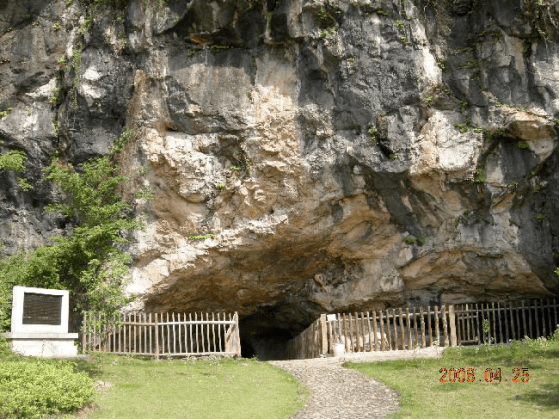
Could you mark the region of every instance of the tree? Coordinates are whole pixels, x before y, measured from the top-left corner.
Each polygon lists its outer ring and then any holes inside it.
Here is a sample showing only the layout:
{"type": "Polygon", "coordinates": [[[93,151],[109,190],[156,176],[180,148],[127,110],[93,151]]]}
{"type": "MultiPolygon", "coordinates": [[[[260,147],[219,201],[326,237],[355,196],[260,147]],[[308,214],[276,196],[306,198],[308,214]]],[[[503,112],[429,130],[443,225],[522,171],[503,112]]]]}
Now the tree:
{"type": "MultiPolygon", "coordinates": [[[[130,255],[123,250],[123,245],[130,241],[129,234],[134,230],[143,228],[143,221],[132,217],[132,205],[122,197],[123,185],[127,180],[114,160],[115,154],[95,158],[76,167],[56,159],[44,169],[45,179],[53,183],[61,196],[62,200],[46,207],[45,212],[59,213],[70,219],[74,227],[71,236],[54,238],[51,245],[45,245],[29,253],[22,250],[0,264],[0,293],[9,288],[11,296],[11,286],[19,285],[70,290],[72,307],[75,311],[96,310],[110,317],[118,312],[128,301],[124,294],[124,280],[129,271],[130,255]]],[[[7,326],[6,305],[5,299],[0,299],[0,328],[7,326]]],[[[144,189],[135,197],[149,199],[154,195],[144,189]]],[[[115,144],[122,144],[122,137],[115,144]]]]}

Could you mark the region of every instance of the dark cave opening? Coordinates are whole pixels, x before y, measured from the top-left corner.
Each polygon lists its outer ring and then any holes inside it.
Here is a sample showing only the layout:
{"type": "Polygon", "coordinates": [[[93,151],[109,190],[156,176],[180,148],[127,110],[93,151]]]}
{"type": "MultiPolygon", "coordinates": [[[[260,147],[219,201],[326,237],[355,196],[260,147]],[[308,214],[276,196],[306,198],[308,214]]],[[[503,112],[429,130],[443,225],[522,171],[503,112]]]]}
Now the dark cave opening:
{"type": "Polygon", "coordinates": [[[241,353],[243,357],[255,357],[259,360],[281,360],[286,358],[286,354],[285,350],[287,342],[292,338],[292,334],[288,331],[283,329],[274,327],[254,329],[249,329],[245,328],[241,320],[240,325],[241,353]]]}
{"type": "Polygon", "coordinates": [[[256,353],[250,341],[247,340],[245,335],[241,334],[240,333],[241,349],[241,354],[242,358],[251,358],[256,357],[256,353]]]}
{"type": "Polygon", "coordinates": [[[288,341],[297,336],[319,317],[322,312],[321,308],[314,303],[302,300],[294,301],[285,301],[271,305],[262,304],[257,306],[256,311],[250,314],[240,317],[239,323],[242,357],[255,357],[259,360],[282,360],[287,358],[286,349],[288,341]]]}
{"type": "Polygon", "coordinates": [[[281,360],[286,358],[286,343],[295,336],[295,335],[282,325],[277,324],[258,313],[247,317],[240,319],[240,331],[241,349],[242,357],[255,357],[260,360],[281,360]]]}

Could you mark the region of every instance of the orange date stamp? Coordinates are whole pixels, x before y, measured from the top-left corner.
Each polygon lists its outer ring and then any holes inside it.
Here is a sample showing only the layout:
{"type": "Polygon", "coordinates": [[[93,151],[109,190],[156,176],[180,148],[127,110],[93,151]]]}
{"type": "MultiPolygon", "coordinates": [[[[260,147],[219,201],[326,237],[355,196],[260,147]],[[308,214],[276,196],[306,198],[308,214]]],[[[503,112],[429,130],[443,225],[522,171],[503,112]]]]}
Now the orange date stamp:
{"type": "Polygon", "coordinates": [[[490,368],[486,368],[482,373],[479,369],[478,375],[474,367],[458,368],[448,368],[442,367],[439,371],[442,375],[440,378],[440,383],[482,383],[486,384],[493,383],[501,383],[503,378],[504,382],[519,383],[529,383],[529,368],[520,368],[516,367],[511,369],[511,376],[505,373],[502,376],[502,369],[498,368],[494,369],[490,368]]]}

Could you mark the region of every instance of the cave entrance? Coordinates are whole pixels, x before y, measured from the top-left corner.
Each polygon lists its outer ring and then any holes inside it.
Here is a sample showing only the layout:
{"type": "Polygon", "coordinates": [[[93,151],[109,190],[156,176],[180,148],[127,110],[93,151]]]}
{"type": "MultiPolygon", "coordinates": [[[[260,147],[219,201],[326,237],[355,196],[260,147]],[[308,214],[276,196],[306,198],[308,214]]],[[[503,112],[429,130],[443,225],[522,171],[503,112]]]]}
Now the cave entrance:
{"type": "Polygon", "coordinates": [[[286,359],[286,348],[287,342],[299,333],[301,326],[296,322],[283,322],[273,315],[271,316],[265,312],[258,312],[240,319],[239,323],[241,346],[242,357],[255,357],[261,360],[279,360],[286,359]],[[293,329],[296,324],[299,328],[293,329]]]}
{"type": "Polygon", "coordinates": [[[286,302],[272,306],[261,305],[256,312],[240,318],[239,325],[242,357],[255,357],[261,360],[281,360],[287,358],[286,349],[288,341],[295,337],[308,327],[321,314],[321,308],[313,308],[308,304],[297,302],[286,302]]]}
{"type": "Polygon", "coordinates": [[[255,357],[262,361],[269,360],[281,360],[286,358],[286,353],[285,351],[287,342],[292,338],[292,334],[288,331],[284,329],[275,327],[248,328],[248,324],[240,320],[241,356],[248,358],[255,357]]]}
{"type": "Polygon", "coordinates": [[[251,358],[256,357],[256,353],[251,343],[252,342],[246,339],[248,338],[241,333],[240,332],[241,350],[241,357],[244,358],[251,358]]]}

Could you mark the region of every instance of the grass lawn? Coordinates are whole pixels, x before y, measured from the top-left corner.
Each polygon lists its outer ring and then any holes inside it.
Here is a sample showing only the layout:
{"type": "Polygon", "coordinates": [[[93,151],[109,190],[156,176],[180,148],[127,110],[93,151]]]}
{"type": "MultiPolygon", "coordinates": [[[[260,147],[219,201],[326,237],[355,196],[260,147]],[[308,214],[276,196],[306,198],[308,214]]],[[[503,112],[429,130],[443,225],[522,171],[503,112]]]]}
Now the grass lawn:
{"type": "MultiPolygon", "coordinates": [[[[449,348],[445,351],[442,359],[421,359],[366,363],[346,363],[345,367],[357,370],[399,391],[402,409],[394,414],[394,418],[559,418],[559,344],[558,339],[548,340],[544,339],[526,340],[522,343],[515,342],[511,345],[449,348]],[[452,371],[453,384],[449,381],[451,368],[465,368],[465,379],[461,384],[452,371]],[[494,374],[501,368],[501,382],[495,377],[488,383],[485,378],[485,369],[491,369],[494,374]],[[474,377],[466,377],[467,368],[474,368],[474,377]],[[446,373],[442,368],[447,368],[446,382],[442,384],[441,379],[446,373]],[[522,368],[527,368],[527,374],[523,374],[522,368]],[[512,382],[518,373],[517,379],[519,383],[512,382]]],[[[464,380],[462,371],[459,380],[464,380]]]]}
{"type": "Polygon", "coordinates": [[[253,359],[175,360],[156,361],[149,359],[93,353],[85,360],[78,362],[78,370],[87,372],[96,381],[110,382],[111,387],[105,391],[97,392],[94,403],[98,408],[91,410],[85,410],[78,415],[82,418],[286,418],[301,408],[310,394],[310,390],[285,372],[267,363],[262,363],[253,359]]]}

